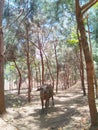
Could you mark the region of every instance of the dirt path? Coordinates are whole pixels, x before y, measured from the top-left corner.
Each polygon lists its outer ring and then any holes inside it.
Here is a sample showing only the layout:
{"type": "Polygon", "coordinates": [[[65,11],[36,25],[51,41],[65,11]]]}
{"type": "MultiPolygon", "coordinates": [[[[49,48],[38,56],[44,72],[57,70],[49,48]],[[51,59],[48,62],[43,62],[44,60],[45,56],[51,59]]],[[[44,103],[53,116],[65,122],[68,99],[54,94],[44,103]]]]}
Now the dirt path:
{"type": "Polygon", "coordinates": [[[7,115],[6,113],[3,117],[3,120],[17,128],[16,130],[84,130],[89,124],[90,123],[89,112],[87,101],[87,97],[84,97],[81,90],[80,85],[80,83],[78,83],[66,91],[59,91],[54,97],[55,101],[55,105],[53,108],[50,103],[50,106],[48,110],[46,115],[46,113],[43,114],[41,111],[41,105],[39,97],[39,92],[34,91],[32,92],[33,94],[32,102],[31,103],[27,103],[25,95],[21,96],[20,98],[16,95],[7,94],[6,98],[7,102],[7,115]]]}

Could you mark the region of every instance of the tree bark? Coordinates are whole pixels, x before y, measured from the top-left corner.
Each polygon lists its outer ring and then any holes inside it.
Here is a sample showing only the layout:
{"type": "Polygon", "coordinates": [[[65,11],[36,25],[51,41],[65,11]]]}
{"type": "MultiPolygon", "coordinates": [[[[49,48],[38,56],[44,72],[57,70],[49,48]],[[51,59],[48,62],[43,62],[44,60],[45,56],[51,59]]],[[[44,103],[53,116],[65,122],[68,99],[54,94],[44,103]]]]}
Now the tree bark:
{"type": "Polygon", "coordinates": [[[40,55],[41,61],[42,71],[41,76],[42,80],[41,84],[44,84],[45,80],[44,75],[44,62],[42,50],[42,44],[40,42],[40,38],[38,34],[38,44],[40,55]]]}
{"type": "Polygon", "coordinates": [[[56,65],[57,70],[56,81],[56,92],[58,92],[58,88],[59,78],[59,64],[58,63],[57,52],[55,42],[54,44],[54,49],[55,53],[56,65]]]}
{"type": "Polygon", "coordinates": [[[27,44],[26,48],[27,46],[26,51],[26,56],[27,60],[26,58],[27,62],[28,74],[28,102],[31,102],[31,73],[30,60],[30,54],[29,56],[30,50],[29,41],[28,37],[29,37],[28,31],[28,27],[26,23],[26,41],[27,39],[26,43],[27,41],[26,45],[27,44]]]}
{"type": "Polygon", "coordinates": [[[86,96],[86,90],[84,80],[84,69],[83,58],[82,45],[81,40],[79,36],[78,29],[77,32],[79,43],[80,57],[80,74],[81,82],[83,93],[84,96],[86,96]]]}
{"type": "Polygon", "coordinates": [[[83,16],[81,8],[79,4],[79,0],[75,0],[76,2],[76,17],[78,28],[80,32],[80,34],[82,45],[85,58],[86,66],[87,75],[88,89],[88,100],[90,112],[91,120],[91,125],[96,125],[97,123],[97,111],[95,102],[94,87],[94,82],[93,84],[94,80],[93,82],[94,76],[94,71],[93,62],[89,48],[87,39],[86,34],[86,32],[84,26],[83,20],[83,16]]]}
{"type": "Polygon", "coordinates": [[[6,108],[5,107],[5,103],[4,90],[4,58],[3,53],[4,49],[3,51],[4,46],[3,39],[2,23],[3,8],[4,6],[4,0],[0,0],[0,114],[3,114],[4,113],[6,108]]]}
{"type": "Polygon", "coordinates": [[[82,51],[81,42],[79,43],[80,45],[80,74],[82,87],[84,97],[85,95],[86,97],[86,90],[84,80],[84,66],[83,62],[82,51]]]}
{"type": "MultiPolygon", "coordinates": [[[[98,98],[98,88],[96,75],[95,70],[94,71],[94,81],[96,92],[96,98],[98,98]]],[[[90,30],[88,21],[88,17],[87,16],[87,22],[88,30],[89,42],[90,44],[90,48],[91,56],[92,54],[92,47],[90,35],[90,30]]],[[[93,56],[92,56],[92,60],[93,60],[93,56]]],[[[93,65],[94,67],[94,64],[93,65]]]]}
{"type": "Polygon", "coordinates": [[[40,48],[40,54],[41,60],[42,72],[42,83],[43,85],[45,80],[44,77],[44,63],[42,51],[40,48]]]}
{"type": "Polygon", "coordinates": [[[44,51],[42,52],[44,53],[47,63],[47,67],[49,71],[50,76],[52,80],[52,83],[54,89],[54,78],[51,71],[48,58],[44,51]]]}
{"type": "Polygon", "coordinates": [[[19,75],[19,79],[18,88],[18,94],[20,94],[20,90],[22,82],[22,78],[21,73],[17,65],[15,59],[14,62],[16,68],[19,75]]]}

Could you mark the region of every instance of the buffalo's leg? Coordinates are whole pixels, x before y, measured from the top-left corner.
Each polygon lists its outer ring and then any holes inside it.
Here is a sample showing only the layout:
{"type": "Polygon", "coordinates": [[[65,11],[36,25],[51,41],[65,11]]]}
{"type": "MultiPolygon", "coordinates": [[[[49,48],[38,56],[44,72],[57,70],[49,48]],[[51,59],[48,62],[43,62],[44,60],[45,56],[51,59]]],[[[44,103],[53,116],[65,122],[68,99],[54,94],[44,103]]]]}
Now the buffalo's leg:
{"type": "Polygon", "coordinates": [[[42,109],[43,112],[44,110],[44,103],[43,99],[41,99],[42,109]]]}
{"type": "Polygon", "coordinates": [[[54,99],[52,95],[52,104],[54,107],[54,99]]]}
{"type": "Polygon", "coordinates": [[[47,99],[45,103],[45,108],[47,109],[49,105],[49,99],[47,99]]]}

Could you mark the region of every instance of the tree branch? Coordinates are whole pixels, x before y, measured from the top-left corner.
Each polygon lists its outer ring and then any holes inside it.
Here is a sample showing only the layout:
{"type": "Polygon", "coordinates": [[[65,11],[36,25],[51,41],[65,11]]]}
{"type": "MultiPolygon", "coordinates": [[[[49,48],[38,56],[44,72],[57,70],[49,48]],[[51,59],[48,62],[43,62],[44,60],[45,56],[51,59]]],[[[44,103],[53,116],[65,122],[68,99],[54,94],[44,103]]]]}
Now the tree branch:
{"type": "Polygon", "coordinates": [[[21,12],[15,20],[10,24],[6,27],[4,28],[7,29],[8,28],[18,20],[22,15],[24,11],[23,9],[21,12]]]}
{"type": "Polygon", "coordinates": [[[82,14],[83,14],[91,7],[96,3],[98,2],[98,0],[90,0],[90,1],[81,7],[82,14]]]}

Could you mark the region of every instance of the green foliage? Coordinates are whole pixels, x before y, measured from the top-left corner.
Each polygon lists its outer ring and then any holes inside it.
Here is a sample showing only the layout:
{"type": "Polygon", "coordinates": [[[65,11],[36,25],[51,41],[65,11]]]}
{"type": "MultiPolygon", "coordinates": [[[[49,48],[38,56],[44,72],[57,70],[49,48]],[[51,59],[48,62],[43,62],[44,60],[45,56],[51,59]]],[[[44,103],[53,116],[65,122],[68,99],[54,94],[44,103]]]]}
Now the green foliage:
{"type": "Polygon", "coordinates": [[[71,34],[70,35],[67,39],[67,42],[68,46],[77,47],[78,46],[78,42],[79,42],[77,37],[76,28],[77,27],[73,27],[71,30],[71,34]]]}
{"type": "Polygon", "coordinates": [[[94,9],[98,9],[98,1],[93,7],[94,9]]]}
{"type": "MultiPolygon", "coordinates": [[[[26,55],[27,47],[26,43],[27,41],[26,36],[26,32],[25,23],[29,24],[28,25],[29,35],[29,48],[30,46],[29,52],[31,67],[33,71],[34,75],[36,72],[35,73],[36,68],[35,70],[34,60],[37,67],[38,70],[38,63],[40,63],[40,61],[39,50],[35,47],[38,46],[38,42],[40,42],[43,49],[48,58],[50,66],[51,64],[51,69],[55,76],[56,70],[56,65],[54,53],[53,45],[56,44],[57,54],[59,63],[64,64],[69,59],[73,59],[70,52],[75,50],[73,49],[78,48],[78,42],[76,30],[75,9],[75,1],[71,0],[41,0],[43,1],[37,0],[32,1],[22,0],[13,0],[10,2],[9,0],[9,3],[6,1],[4,13],[4,26],[7,27],[4,32],[4,36],[5,46],[8,44],[14,44],[18,47],[16,52],[17,56],[17,60],[16,61],[19,68],[23,71],[27,72],[26,59],[26,55]],[[22,15],[17,19],[18,15],[20,15],[22,10],[23,11],[22,15]],[[70,55],[70,58],[68,58],[68,55],[70,55]],[[38,40],[38,36],[39,34],[39,38],[38,40]],[[7,25],[9,24],[10,26],[7,25]]],[[[97,42],[97,30],[98,32],[97,26],[98,28],[97,21],[98,21],[97,14],[98,13],[97,8],[97,3],[93,8],[93,12],[91,9],[91,17],[89,17],[89,21],[91,34],[91,38],[92,40],[97,42]]],[[[89,1],[87,0],[80,0],[81,5],[89,1]]],[[[46,64],[46,60],[44,55],[44,61],[46,64]]],[[[85,19],[84,23],[87,24],[87,22],[85,19]]]]}
{"type": "Polygon", "coordinates": [[[78,43],[78,40],[76,39],[69,39],[67,42],[69,43],[67,44],[74,45],[78,43]]]}
{"type": "Polygon", "coordinates": [[[16,71],[16,69],[13,63],[11,61],[9,64],[8,62],[5,66],[5,78],[9,80],[13,78],[14,80],[14,76],[16,75],[14,75],[16,71]]]}

